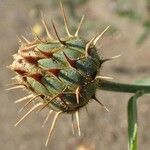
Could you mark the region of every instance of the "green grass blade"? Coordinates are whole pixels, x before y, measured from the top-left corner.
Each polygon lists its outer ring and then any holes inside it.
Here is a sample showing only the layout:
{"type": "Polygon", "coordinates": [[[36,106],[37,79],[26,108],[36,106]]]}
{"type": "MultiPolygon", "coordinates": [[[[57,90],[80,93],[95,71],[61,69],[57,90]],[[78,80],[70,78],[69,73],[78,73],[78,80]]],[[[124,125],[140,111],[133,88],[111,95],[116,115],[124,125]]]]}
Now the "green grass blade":
{"type": "Polygon", "coordinates": [[[149,86],[150,84],[150,78],[146,78],[144,79],[136,80],[134,83],[138,85],[145,85],[149,86]]]}
{"type": "Polygon", "coordinates": [[[138,128],[137,123],[137,99],[145,93],[143,91],[139,91],[135,93],[135,95],[130,98],[128,102],[128,150],[137,150],[137,126],[138,128]]]}

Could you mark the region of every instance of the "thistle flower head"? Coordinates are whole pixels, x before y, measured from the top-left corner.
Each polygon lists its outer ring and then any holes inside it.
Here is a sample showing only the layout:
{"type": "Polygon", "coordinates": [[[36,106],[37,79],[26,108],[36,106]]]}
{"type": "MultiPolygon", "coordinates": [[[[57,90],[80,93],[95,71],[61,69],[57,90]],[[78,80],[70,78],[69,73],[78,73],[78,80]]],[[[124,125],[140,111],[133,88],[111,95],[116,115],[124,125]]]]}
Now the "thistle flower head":
{"type": "MultiPolygon", "coordinates": [[[[54,120],[50,129],[48,138],[46,144],[47,146],[49,139],[57,118],[60,114],[65,113],[75,114],[77,119],[79,134],[80,132],[78,110],[86,105],[92,99],[94,99],[102,105],[95,97],[96,88],[96,81],[97,75],[102,64],[105,60],[100,57],[97,52],[96,44],[99,39],[108,28],[108,26],[102,33],[98,34],[89,41],[85,41],[79,37],[79,31],[84,18],[83,16],[76,31],[73,35],[69,31],[65,13],[61,3],[61,7],[67,34],[67,38],[60,38],[56,28],[52,20],[52,25],[56,35],[56,38],[53,38],[44,19],[42,17],[42,22],[44,26],[47,33],[47,38],[43,39],[41,38],[37,38],[31,42],[24,37],[20,47],[17,53],[13,55],[14,59],[13,63],[10,66],[11,70],[16,72],[15,80],[16,78],[16,87],[13,88],[21,87],[25,88],[29,91],[30,95],[24,98],[17,100],[16,103],[29,99],[25,105],[21,110],[22,110],[33,101],[33,107],[15,124],[17,125],[33,111],[38,108],[42,109],[46,108],[50,110],[48,116],[53,112],[55,112],[54,120]]],[[[45,121],[46,123],[47,117],[45,121]]]]}

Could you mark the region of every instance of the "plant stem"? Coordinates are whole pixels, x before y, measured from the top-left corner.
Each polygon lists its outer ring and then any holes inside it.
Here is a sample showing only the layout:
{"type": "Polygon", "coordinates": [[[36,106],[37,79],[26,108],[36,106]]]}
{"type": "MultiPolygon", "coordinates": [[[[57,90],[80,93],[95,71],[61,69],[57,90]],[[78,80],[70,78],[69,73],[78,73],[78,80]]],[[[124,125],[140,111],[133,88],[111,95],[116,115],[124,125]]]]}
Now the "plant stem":
{"type": "Polygon", "coordinates": [[[97,87],[102,90],[117,92],[121,92],[132,93],[136,93],[138,91],[143,91],[145,93],[150,93],[150,85],[144,85],[128,84],[120,83],[109,81],[104,80],[100,79],[96,79],[97,81],[97,87]]]}

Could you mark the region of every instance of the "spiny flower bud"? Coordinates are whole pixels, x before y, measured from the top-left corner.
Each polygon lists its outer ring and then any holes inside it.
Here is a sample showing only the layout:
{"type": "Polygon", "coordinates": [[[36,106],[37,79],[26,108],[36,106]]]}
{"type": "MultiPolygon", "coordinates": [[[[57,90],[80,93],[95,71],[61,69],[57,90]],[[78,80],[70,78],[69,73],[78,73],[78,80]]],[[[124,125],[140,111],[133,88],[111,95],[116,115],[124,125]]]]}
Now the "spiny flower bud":
{"type": "Polygon", "coordinates": [[[16,71],[16,86],[12,89],[22,87],[27,89],[31,94],[28,96],[15,101],[16,103],[24,101],[28,99],[27,103],[23,106],[21,110],[22,110],[31,103],[33,102],[33,107],[14,125],[17,125],[23,120],[32,112],[36,109],[40,108],[39,110],[46,108],[50,110],[44,124],[47,120],[49,115],[53,112],[55,112],[54,120],[50,129],[46,144],[47,145],[52,131],[54,127],[56,120],[60,114],[64,113],[68,113],[72,115],[76,115],[77,122],[79,135],[80,135],[79,118],[78,113],[79,109],[85,106],[92,98],[102,105],[95,97],[96,88],[96,80],[98,72],[102,64],[105,60],[99,57],[97,50],[95,45],[99,39],[108,28],[108,26],[102,33],[98,34],[89,41],[85,41],[81,39],[78,35],[81,25],[83,21],[84,17],[83,16],[76,31],[74,35],[71,34],[68,27],[64,10],[61,3],[61,7],[63,15],[66,31],[68,35],[66,38],[60,38],[57,32],[57,30],[53,22],[52,23],[53,28],[55,32],[57,39],[54,39],[49,32],[47,25],[42,17],[42,22],[44,26],[47,33],[47,38],[45,39],[36,38],[33,42],[28,41],[24,36],[23,38],[24,42],[22,42],[17,54],[14,55],[14,61],[10,66],[11,70],[16,71]]]}

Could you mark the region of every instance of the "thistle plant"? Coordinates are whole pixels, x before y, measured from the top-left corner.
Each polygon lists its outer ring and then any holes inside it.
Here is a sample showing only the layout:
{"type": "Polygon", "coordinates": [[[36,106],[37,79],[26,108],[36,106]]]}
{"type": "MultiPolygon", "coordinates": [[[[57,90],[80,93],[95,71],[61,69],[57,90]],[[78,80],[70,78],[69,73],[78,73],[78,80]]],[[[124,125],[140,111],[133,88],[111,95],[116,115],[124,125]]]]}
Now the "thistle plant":
{"type": "Polygon", "coordinates": [[[20,111],[24,110],[28,106],[32,103],[33,107],[14,125],[16,126],[22,122],[28,115],[34,111],[40,111],[46,109],[49,111],[44,122],[43,121],[43,126],[47,121],[51,114],[54,113],[54,118],[48,134],[47,140],[45,145],[47,146],[53,131],[55,125],[57,120],[62,114],[66,113],[72,117],[72,126],[74,133],[76,128],[75,123],[75,119],[76,119],[78,135],[81,135],[80,127],[79,114],[79,110],[86,106],[89,102],[93,100],[95,101],[107,110],[106,106],[103,104],[96,98],[95,93],[97,89],[118,92],[138,93],[140,96],[144,93],[150,93],[150,86],[146,85],[131,85],[113,82],[109,80],[112,78],[106,76],[102,76],[99,72],[100,68],[105,62],[113,59],[119,57],[117,56],[105,59],[98,55],[96,44],[109,27],[109,26],[103,31],[99,33],[90,40],[86,41],[80,38],[79,33],[82,24],[85,16],[82,17],[80,22],[75,33],[73,35],[69,30],[68,23],[66,17],[65,12],[61,3],[60,4],[63,16],[67,37],[64,38],[60,38],[55,25],[52,20],[52,26],[55,33],[57,37],[52,36],[44,19],[42,16],[42,22],[45,28],[47,34],[47,38],[39,38],[37,35],[33,41],[28,40],[24,37],[22,37],[21,45],[17,53],[13,55],[14,59],[13,63],[8,67],[12,70],[16,72],[16,76],[12,78],[14,81],[14,86],[8,90],[20,88],[26,89],[30,94],[27,96],[22,98],[15,101],[15,103],[19,103],[25,101],[27,101],[20,111]]]}

